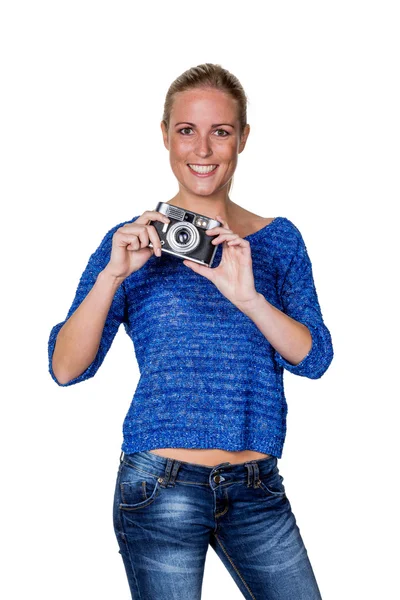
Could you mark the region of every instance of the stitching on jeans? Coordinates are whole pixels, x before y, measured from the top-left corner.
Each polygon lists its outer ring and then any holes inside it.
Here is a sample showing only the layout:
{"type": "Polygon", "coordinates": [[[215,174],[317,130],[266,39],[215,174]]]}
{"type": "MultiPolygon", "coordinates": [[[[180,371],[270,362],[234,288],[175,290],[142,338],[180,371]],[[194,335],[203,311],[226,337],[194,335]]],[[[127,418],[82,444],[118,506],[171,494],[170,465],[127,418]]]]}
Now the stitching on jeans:
{"type": "Polygon", "coordinates": [[[215,515],[216,518],[220,517],[226,513],[228,513],[227,512],[229,508],[229,502],[228,497],[227,490],[224,489],[223,491],[224,499],[226,504],[224,510],[221,512],[215,515]]]}
{"type": "Polygon", "coordinates": [[[123,503],[126,504],[126,501],[124,495],[124,485],[121,481],[120,484],[120,490],[121,498],[123,503]]]}
{"type": "Polygon", "coordinates": [[[183,480],[176,480],[176,483],[182,484],[195,485],[209,486],[209,482],[205,483],[193,481],[183,480]]]}
{"type": "Polygon", "coordinates": [[[235,571],[240,578],[250,595],[253,600],[256,600],[255,596],[254,596],[249,587],[234,564],[224,547],[221,542],[217,534],[214,534],[214,535],[216,539],[235,571]]]}
{"type": "MultiPolygon", "coordinates": [[[[135,571],[130,549],[125,531],[121,511],[118,507],[117,512],[118,527],[122,542],[124,543],[124,547],[120,547],[120,552],[124,551],[126,552],[133,575],[134,580],[137,594],[139,599],[142,597],[139,586],[136,573],[135,571]]],[[[120,473],[118,476],[118,481],[120,484],[120,473]]],[[[122,552],[121,555],[122,558],[122,552]]]]}
{"type": "Polygon", "coordinates": [[[125,551],[126,551],[129,561],[133,575],[136,586],[136,591],[138,595],[138,598],[141,599],[142,595],[140,591],[139,585],[134,567],[134,564],[132,559],[130,547],[126,539],[125,531],[122,527],[122,531],[125,539],[126,545],[125,551]]]}
{"type": "MultiPolygon", "coordinates": [[[[120,490],[122,502],[124,504],[128,504],[125,497],[124,492],[124,485],[128,484],[129,486],[129,482],[120,482],[120,490]]],[[[143,501],[147,500],[148,499],[147,495],[146,482],[144,481],[143,480],[141,485],[142,491],[143,501]]]]}
{"type": "Polygon", "coordinates": [[[225,514],[228,510],[228,506],[226,506],[226,508],[221,512],[215,515],[216,519],[218,517],[220,517],[225,514]]]}
{"type": "Polygon", "coordinates": [[[141,473],[153,476],[153,477],[157,478],[160,476],[153,473],[139,468],[130,463],[126,462],[123,463],[138,472],[141,473]]]}
{"type": "MultiPolygon", "coordinates": [[[[178,484],[187,485],[198,485],[205,486],[209,487],[209,483],[195,482],[197,481],[180,480],[178,479],[174,481],[178,484]]],[[[245,480],[234,480],[236,481],[228,482],[225,484],[219,484],[219,488],[242,484],[245,483],[245,480]]]]}

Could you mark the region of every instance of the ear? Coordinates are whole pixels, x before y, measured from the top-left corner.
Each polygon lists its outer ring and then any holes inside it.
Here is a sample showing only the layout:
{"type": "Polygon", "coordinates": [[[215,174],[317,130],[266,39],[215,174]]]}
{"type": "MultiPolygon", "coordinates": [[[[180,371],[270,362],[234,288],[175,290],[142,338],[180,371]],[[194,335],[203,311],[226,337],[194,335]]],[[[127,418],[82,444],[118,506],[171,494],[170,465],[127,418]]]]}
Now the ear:
{"type": "Polygon", "coordinates": [[[163,142],[166,149],[169,150],[168,133],[167,129],[163,120],[160,124],[161,128],[163,137],[163,142]]]}
{"type": "Polygon", "coordinates": [[[246,124],[243,132],[241,138],[239,146],[238,153],[240,153],[244,150],[250,131],[250,125],[248,124],[246,124]]]}

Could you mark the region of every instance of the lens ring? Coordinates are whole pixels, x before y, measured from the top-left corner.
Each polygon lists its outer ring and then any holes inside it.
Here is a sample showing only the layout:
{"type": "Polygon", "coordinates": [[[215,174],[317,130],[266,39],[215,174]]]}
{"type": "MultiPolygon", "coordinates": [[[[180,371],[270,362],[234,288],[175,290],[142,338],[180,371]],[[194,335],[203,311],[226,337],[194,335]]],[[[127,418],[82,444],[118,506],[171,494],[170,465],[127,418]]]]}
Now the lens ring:
{"type": "Polygon", "coordinates": [[[191,252],[199,245],[200,241],[200,237],[198,229],[191,223],[183,221],[180,221],[173,224],[168,230],[166,234],[166,239],[172,250],[178,253],[187,253],[191,252]],[[176,241],[176,236],[178,232],[183,229],[190,232],[191,238],[189,242],[184,246],[183,246],[176,241]]]}

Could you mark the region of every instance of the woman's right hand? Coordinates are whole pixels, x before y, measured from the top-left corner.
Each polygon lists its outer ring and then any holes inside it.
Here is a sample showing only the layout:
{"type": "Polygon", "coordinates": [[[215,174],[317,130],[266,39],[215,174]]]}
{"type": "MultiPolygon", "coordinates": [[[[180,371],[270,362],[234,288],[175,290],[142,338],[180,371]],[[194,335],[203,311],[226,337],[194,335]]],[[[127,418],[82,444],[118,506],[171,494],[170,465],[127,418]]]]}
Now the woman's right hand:
{"type": "Polygon", "coordinates": [[[161,245],[159,236],[155,227],[147,224],[150,221],[159,221],[163,223],[169,223],[170,219],[163,214],[157,211],[146,211],[132,223],[128,223],[119,228],[114,234],[112,240],[112,249],[110,259],[104,270],[106,272],[120,279],[124,279],[134,272],[140,269],[149,259],[155,253],[157,257],[156,249],[160,249],[160,257],[161,255],[161,245]],[[153,248],[148,246],[150,240],[153,244],[153,248]]]}

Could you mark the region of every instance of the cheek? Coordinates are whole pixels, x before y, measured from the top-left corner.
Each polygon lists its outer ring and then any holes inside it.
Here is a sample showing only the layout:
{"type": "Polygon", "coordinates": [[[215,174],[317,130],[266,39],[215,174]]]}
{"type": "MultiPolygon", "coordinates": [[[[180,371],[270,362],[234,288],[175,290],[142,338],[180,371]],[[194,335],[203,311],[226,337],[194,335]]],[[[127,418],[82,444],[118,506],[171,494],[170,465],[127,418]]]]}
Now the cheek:
{"type": "Polygon", "coordinates": [[[174,139],[171,144],[170,147],[170,154],[173,156],[179,157],[184,155],[189,151],[191,146],[190,142],[185,142],[185,140],[183,139],[174,139]]]}
{"type": "Polygon", "coordinates": [[[238,154],[238,146],[237,141],[236,139],[232,139],[231,143],[229,145],[229,151],[234,160],[237,160],[238,154]]]}
{"type": "Polygon", "coordinates": [[[181,171],[186,168],[185,160],[184,156],[180,156],[176,154],[172,156],[170,156],[170,162],[171,168],[175,171],[173,172],[181,171]]]}
{"type": "Polygon", "coordinates": [[[214,149],[216,155],[217,155],[223,160],[224,160],[228,163],[236,163],[237,159],[237,149],[236,144],[233,142],[229,144],[220,145],[214,149]]]}

